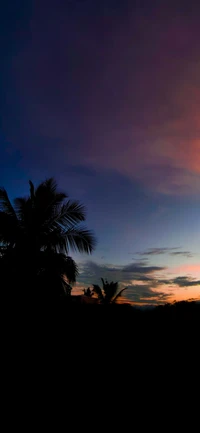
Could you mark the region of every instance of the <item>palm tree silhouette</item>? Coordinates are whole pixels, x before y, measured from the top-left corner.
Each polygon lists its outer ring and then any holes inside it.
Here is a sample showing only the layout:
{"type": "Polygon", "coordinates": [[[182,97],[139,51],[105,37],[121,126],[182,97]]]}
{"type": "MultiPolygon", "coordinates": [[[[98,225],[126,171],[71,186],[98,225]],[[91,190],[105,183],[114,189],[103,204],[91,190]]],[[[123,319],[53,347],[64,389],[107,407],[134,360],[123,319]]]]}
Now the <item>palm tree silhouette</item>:
{"type": "Polygon", "coordinates": [[[103,286],[102,290],[98,285],[93,285],[93,291],[97,296],[100,302],[104,304],[108,304],[115,303],[117,300],[121,295],[123,291],[127,289],[128,288],[124,288],[119,291],[118,286],[118,282],[111,282],[109,283],[102,278],[101,279],[103,286]]]}
{"type": "Polygon", "coordinates": [[[59,191],[56,182],[53,177],[42,182],[36,189],[31,181],[29,181],[30,188],[30,192],[28,196],[24,198],[15,198],[12,205],[5,189],[0,187],[0,271],[5,283],[12,291],[17,290],[17,284],[27,292],[30,287],[36,291],[36,286],[45,292],[46,289],[50,295],[52,289],[58,293],[69,293],[69,284],[75,283],[78,272],[78,268],[75,262],[69,255],[69,251],[78,252],[83,252],[89,254],[93,251],[96,242],[93,233],[80,225],[85,219],[85,207],[77,201],[71,201],[65,193],[59,191]]]}
{"type": "Polygon", "coordinates": [[[92,297],[93,296],[93,292],[90,288],[89,286],[87,289],[83,289],[83,291],[84,295],[88,297],[92,297]]]}

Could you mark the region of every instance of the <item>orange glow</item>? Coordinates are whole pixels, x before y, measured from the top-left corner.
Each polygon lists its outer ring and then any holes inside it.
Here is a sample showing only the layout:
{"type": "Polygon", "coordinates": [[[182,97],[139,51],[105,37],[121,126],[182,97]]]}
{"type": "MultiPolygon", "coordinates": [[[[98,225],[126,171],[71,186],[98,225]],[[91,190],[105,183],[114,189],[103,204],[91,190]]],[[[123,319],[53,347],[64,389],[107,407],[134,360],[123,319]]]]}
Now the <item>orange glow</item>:
{"type": "MultiPolygon", "coordinates": [[[[133,305],[143,306],[152,304],[157,305],[155,304],[160,304],[171,303],[175,301],[185,301],[193,299],[196,300],[200,300],[200,285],[196,286],[182,287],[175,285],[165,286],[167,285],[161,285],[155,289],[152,289],[152,296],[145,297],[141,296],[140,300],[136,301],[131,299],[131,287],[128,291],[127,294],[124,292],[123,296],[118,299],[118,303],[129,303],[133,305]],[[156,293],[161,293],[168,295],[167,297],[163,299],[156,295],[156,293]]],[[[77,286],[73,290],[72,295],[83,295],[84,286],[78,283],[77,286]]],[[[198,272],[199,272],[200,265],[192,265],[192,269],[196,267],[198,272]]],[[[139,284],[142,288],[143,284],[139,284]]]]}

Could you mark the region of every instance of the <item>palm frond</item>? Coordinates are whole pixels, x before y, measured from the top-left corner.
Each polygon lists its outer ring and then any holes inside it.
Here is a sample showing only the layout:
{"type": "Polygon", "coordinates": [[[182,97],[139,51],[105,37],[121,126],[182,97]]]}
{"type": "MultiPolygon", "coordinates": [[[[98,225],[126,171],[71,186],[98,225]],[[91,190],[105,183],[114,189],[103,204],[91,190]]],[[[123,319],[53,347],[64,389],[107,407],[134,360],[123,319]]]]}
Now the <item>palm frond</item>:
{"type": "Polygon", "coordinates": [[[55,222],[61,226],[72,225],[76,224],[85,220],[85,207],[77,201],[68,200],[65,204],[63,204],[57,216],[55,216],[55,222]]]}
{"type": "Polygon", "coordinates": [[[50,231],[46,230],[48,231],[43,230],[39,237],[39,241],[41,249],[46,250],[50,250],[54,251],[58,253],[64,253],[64,252],[68,253],[66,247],[66,241],[65,236],[61,230],[58,229],[50,231]]]}
{"type": "Polygon", "coordinates": [[[78,267],[74,260],[70,257],[63,254],[59,254],[52,251],[45,251],[40,253],[40,264],[39,281],[47,287],[52,288],[55,284],[54,290],[56,291],[59,287],[63,289],[66,288],[66,284],[70,284],[75,282],[78,274],[78,267]]]}
{"type": "Polygon", "coordinates": [[[101,279],[103,286],[104,294],[105,292],[105,288],[107,281],[107,279],[105,282],[103,278],[101,278],[101,279]]]}
{"type": "Polygon", "coordinates": [[[30,198],[28,197],[19,197],[14,199],[14,208],[17,216],[20,221],[27,221],[28,217],[30,219],[32,211],[32,207],[30,198]]]}
{"type": "Polygon", "coordinates": [[[117,299],[121,296],[122,292],[126,290],[127,288],[128,287],[121,289],[116,296],[112,299],[112,303],[115,303],[117,299]]]}
{"type": "Polygon", "coordinates": [[[68,197],[65,192],[58,191],[57,186],[57,184],[54,178],[50,178],[48,179],[47,179],[43,182],[39,184],[35,191],[35,197],[37,201],[45,200],[48,204],[52,204],[56,199],[58,203],[62,203],[64,199],[68,197]]]}
{"type": "Polygon", "coordinates": [[[102,289],[97,285],[93,285],[93,293],[95,293],[100,301],[101,302],[103,302],[104,298],[102,291],[102,289]]]}
{"type": "Polygon", "coordinates": [[[55,194],[57,190],[57,184],[56,180],[52,177],[46,179],[38,185],[35,191],[35,195],[40,195],[40,192],[44,190],[45,189],[52,193],[50,194],[55,194]]]}
{"type": "Polygon", "coordinates": [[[71,257],[67,256],[67,258],[65,255],[64,268],[64,275],[66,275],[67,279],[69,283],[69,284],[74,283],[75,283],[79,272],[78,269],[78,267],[76,263],[71,257]]]}
{"type": "Polygon", "coordinates": [[[11,215],[4,212],[0,212],[0,241],[4,246],[7,245],[14,245],[16,241],[18,232],[18,223],[17,218],[11,216],[11,215]]]}
{"type": "Polygon", "coordinates": [[[29,180],[30,190],[30,196],[32,203],[34,201],[35,197],[35,190],[34,185],[31,180],[29,180]]]}
{"type": "Polygon", "coordinates": [[[73,227],[68,229],[65,233],[66,245],[66,251],[69,251],[70,249],[75,252],[83,252],[89,254],[92,252],[95,247],[96,244],[96,240],[92,231],[88,230],[84,227],[80,228],[73,228],[73,227]]]}
{"type": "Polygon", "coordinates": [[[112,299],[116,294],[118,290],[118,282],[116,282],[114,283],[113,281],[109,283],[108,282],[106,279],[105,283],[103,279],[101,279],[103,284],[103,289],[105,298],[105,302],[109,303],[113,300],[112,299]]]}
{"type": "Polygon", "coordinates": [[[56,225],[54,223],[60,214],[63,202],[68,197],[65,193],[57,190],[57,185],[56,181],[52,178],[50,178],[43,182],[36,188],[35,193],[35,209],[38,221],[41,226],[45,224],[52,228],[56,225]]]}
{"type": "Polygon", "coordinates": [[[114,281],[108,282],[108,281],[101,278],[102,284],[102,290],[99,286],[95,286],[94,292],[99,296],[97,297],[101,296],[101,302],[103,302],[105,304],[115,303],[118,298],[119,297],[120,297],[123,291],[127,289],[125,288],[121,289],[123,290],[118,291],[118,282],[112,282],[114,281]]]}
{"type": "Polygon", "coordinates": [[[8,195],[6,191],[3,187],[0,187],[0,212],[3,212],[12,217],[16,219],[16,215],[13,207],[9,199],[8,195]]]}

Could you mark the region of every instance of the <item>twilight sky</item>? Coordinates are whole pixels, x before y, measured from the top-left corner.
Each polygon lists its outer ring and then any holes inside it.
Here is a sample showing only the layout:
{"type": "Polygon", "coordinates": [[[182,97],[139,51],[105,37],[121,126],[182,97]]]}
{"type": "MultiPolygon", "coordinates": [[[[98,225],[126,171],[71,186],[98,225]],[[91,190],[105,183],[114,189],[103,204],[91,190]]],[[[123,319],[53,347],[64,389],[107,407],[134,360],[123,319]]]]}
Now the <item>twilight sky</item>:
{"type": "Polygon", "coordinates": [[[200,52],[200,6],[197,1],[101,0],[11,0],[2,6],[0,19],[1,45],[0,96],[0,184],[6,188],[11,197],[28,193],[28,180],[38,183],[48,176],[54,176],[59,184],[70,196],[83,202],[87,208],[87,227],[95,231],[98,241],[96,250],[91,257],[75,255],[80,267],[80,274],[74,293],[78,293],[85,286],[100,282],[100,277],[106,277],[129,287],[125,294],[128,301],[144,304],[152,304],[184,299],[200,298],[200,52]]]}

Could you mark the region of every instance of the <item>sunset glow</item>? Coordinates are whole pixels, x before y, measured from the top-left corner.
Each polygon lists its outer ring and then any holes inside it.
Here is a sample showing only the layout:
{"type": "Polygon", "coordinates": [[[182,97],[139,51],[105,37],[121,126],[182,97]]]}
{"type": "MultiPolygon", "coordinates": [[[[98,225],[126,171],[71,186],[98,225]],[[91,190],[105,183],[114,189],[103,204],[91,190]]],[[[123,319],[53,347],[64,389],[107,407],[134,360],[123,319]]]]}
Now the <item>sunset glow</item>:
{"type": "Polygon", "coordinates": [[[9,6],[5,6],[3,23],[1,30],[5,46],[1,84],[2,89],[1,107],[2,117],[0,161],[0,182],[12,197],[26,195],[27,180],[31,179],[36,183],[53,175],[62,190],[67,192],[69,196],[84,203],[87,209],[86,225],[95,233],[98,243],[92,257],[77,254],[73,255],[79,266],[79,275],[72,293],[82,294],[84,288],[101,283],[101,276],[111,281],[118,281],[121,287],[128,287],[121,300],[139,305],[159,304],[181,300],[200,299],[200,51],[200,6],[198,2],[187,3],[174,1],[158,2],[127,0],[122,1],[106,0],[65,1],[45,0],[32,2],[28,0],[25,6],[17,5],[11,18],[9,6]]]}

